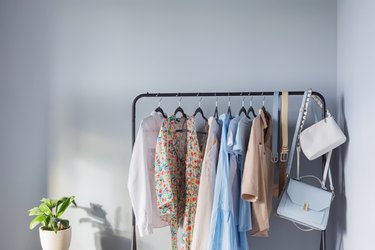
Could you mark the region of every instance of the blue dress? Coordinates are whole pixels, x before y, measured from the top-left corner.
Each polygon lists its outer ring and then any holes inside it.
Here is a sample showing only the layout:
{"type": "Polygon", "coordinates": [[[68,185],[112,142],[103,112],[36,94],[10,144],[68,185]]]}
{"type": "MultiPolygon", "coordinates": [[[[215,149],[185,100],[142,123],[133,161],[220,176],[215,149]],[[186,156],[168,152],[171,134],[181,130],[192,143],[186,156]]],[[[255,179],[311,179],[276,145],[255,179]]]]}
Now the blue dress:
{"type": "Polygon", "coordinates": [[[229,114],[222,114],[219,119],[220,119],[222,126],[221,140],[215,185],[214,197],[212,211],[210,230],[210,237],[208,247],[211,250],[234,250],[238,249],[237,235],[237,231],[235,223],[233,207],[233,202],[231,189],[229,165],[229,156],[227,148],[227,136],[230,119],[229,114]]]}

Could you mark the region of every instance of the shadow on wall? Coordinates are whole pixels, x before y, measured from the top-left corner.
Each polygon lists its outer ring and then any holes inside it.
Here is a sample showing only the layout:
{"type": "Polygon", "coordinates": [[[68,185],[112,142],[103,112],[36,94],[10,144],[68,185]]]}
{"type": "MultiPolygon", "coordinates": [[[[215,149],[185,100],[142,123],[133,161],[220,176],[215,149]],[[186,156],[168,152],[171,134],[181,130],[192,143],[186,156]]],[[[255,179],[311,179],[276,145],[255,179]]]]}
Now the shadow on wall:
{"type": "Polygon", "coordinates": [[[344,134],[348,137],[346,143],[339,147],[336,154],[334,164],[332,168],[334,178],[335,190],[335,199],[333,203],[332,214],[332,230],[333,234],[332,244],[329,249],[342,250],[344,249],[343,244],[342,246],[343,237],[346,233],[347,229],[346,223],[347,205],[347,201],[345,191],[345,166],[347,151],[350,142],[350,138],[348,132],[347,123],[345,117],[345,101],[343,96],[341,96],[338,104],[337,121],[339,125],[343,130],[344,134]]]}
{"type": "Polygon", "coordinates": [[[124,232],[122,232],[116,229],[119,220],[120,210],[119,206],[116,211],[115,222],[115,230],[106,218],[107,212],[98,204],[90,203],[90,207],[77,207],[86,211],[89,217],[83,218],[80,219],[80,223],[91,223],[92,227],[100,229],[98,233],[97,231],[94,236],[95,238],[95,242],[96,250],[125,250],[131,248],[131,240],[124,236],[124,232]]]}

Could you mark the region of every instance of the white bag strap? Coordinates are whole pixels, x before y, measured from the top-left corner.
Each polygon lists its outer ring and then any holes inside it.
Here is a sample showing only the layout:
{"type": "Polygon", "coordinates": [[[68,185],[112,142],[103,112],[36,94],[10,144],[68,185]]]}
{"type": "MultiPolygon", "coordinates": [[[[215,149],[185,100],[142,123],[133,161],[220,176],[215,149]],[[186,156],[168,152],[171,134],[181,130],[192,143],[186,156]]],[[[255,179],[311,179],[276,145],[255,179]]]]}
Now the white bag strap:
{"type": "Polygon", "coordinates": [[[301,107],[299,111],[299,115],[298,116],[296,125],[292,142],[290,149],[288,158],[287,165],[286,173],[287,177],[291,174],[290,173],[293,161],[294,156],[294,152],[296,148],[297,140],[299,132],[300,125],[302,121],[302,117],[304,113],[305,109],[305,104],[307,100],[307,96],[309,95],[309,91],[311,96],[312,91],[310,90],[307,91],[305,91],[304,95],[303,95],[301,107]]]}
{"type": "MultiPolygon", "coordinates": [[[[323,178],[321,181],[318,177],[314,176],[309,176],[311,177],[315,177],[321,184],[321,188],[327,190],[326,185],[327,175],[330,183],[330,189],[334,194],[334,187],[333,183],[332,178],[330,167],[330,161],[332,153],[332,151],[329,151],[326,155],[326,160],[323,173],[323,178]]],[[[298,180],[304,177],[308,177],[306,176],[300,176],[300,155],[301,149],[299,145],[298,145],[296,151],[297,149],[297,178],[298,180]]]]}

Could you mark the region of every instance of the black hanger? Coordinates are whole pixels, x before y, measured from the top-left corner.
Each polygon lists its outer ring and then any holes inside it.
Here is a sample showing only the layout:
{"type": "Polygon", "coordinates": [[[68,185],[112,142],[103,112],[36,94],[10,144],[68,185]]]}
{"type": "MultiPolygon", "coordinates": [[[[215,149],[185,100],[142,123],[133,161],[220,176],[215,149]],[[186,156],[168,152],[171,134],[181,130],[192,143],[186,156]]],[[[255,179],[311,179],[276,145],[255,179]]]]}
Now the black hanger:
{"type": "MultiPolygon", "coordinates": [[[[251,96],[250,101],[250,106],[248,110],[247,109],[247,113],[248,117],[250,113],[252,114],[255,119],[256,115],[254,109],[252,105],[252,98],[254,97],[251,96]]],[[[249,94],[250,95],[251,95],[251,91],[249,94]]]]}
{"type": "Polygon", "coordinates": [[[174,112],[174,116],[178,115],[176,114],[180,112],[184,118],[187,118],[187,116],[181,106],[181,104],[182,96],[179,101],[179,105],[174,112]]]}
{"type": "Polygon", "coordinates": [[[208,120],[204,115],[203,110],[201,108],[201,104],[202,96],[201,99],[200,99],[198,107],[195,111],[193,115],[194,116],[195,116],[199,113],[200,113],[202,117],[205,121],[209,121],[208,120]]]}
{"type": "Polygon", "coordinates": [[[218,106],[218,98],[216,95],[216,100],[215,109],[213,117],[214,117],[217,123],[219,121],[218,106]]]}
{"type": "Polygon", "coordinates": [[[240,117],[243,112],[245,116],[250,119],[250,117],[247,112],[244,106],[244,102],[245,96],[242,101],[242,106],[240,110],[238,115],[239,115],[240,117]]]}
{"type": "Polygon", "coordinates": [[[262,104],[262,108],[261,108],[263,112],[266,112],[265,103],[265,97],[262,92],[263,97],[262,104]]]}
{"type": "Polygon", "coordinates": [[[160,98],[158,106],[155,110],[155,112],[157,112],[161,113],[164,118],[167,118],[167,115],[166,115],[161,107],[161,104],[162,98],[160,98]]]}
{"type": "Polygon", "coordinates": [[[230,103],[231,105],[230,100],[230,95],[228,92],[228,105],[227,114],[229,114],[229,117],[232,118],[231,108],[230,103]]]}

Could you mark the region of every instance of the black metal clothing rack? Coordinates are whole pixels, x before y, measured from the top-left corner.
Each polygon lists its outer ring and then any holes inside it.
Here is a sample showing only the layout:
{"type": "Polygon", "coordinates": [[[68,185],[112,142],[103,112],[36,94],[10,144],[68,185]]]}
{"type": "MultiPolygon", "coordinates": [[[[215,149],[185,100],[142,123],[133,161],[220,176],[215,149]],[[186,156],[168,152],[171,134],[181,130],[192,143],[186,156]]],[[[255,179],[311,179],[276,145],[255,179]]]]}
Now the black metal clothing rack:
{"type": "MultiPolygon", "coordinates": [[[[146,93],[140,94],[134,98],[132,105],[132,149],[135,143],[136,133],[136,105],[138,101],[142,98],[159,97],[224,97],[239,96],[243,97],[250,96],[271,96],[275,93],[270,91],[262,92],[252,92],[246,91],[248,92],[202,92],[168,93],[146,93]]],[[[137,250],[136,231],[136,226],[135,215],[132,209],[132,231],[131,246],[131,250],[137,250]]],[[[318,92],[313,91],[312,94],[318,96],[321,100],[323,105],[322,114],[323,119],[326,113],[326,104],[324,96],[318,92]]],[[[320,250],[326,250],[326,231],[322,231],[321,233],[320,250]]],[[[300,96],[304,95],[304,91],[289,91],[288,94],[292,96],[300,96]]],[[[322,162],[322,166],[324,169],[325,158],[324,156],[322,162]]]]}

